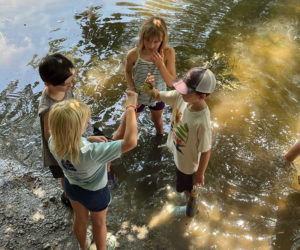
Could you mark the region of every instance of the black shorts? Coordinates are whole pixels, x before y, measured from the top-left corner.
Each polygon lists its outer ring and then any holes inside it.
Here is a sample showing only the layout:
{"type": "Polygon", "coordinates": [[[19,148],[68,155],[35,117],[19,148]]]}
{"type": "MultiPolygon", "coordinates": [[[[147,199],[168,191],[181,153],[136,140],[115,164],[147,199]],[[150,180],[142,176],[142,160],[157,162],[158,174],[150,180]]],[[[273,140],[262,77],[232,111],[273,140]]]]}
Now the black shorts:
{"type": "Polygon", "coordinates": [[[64,178],[64,174],[61,168],[59,167],[61,166],[56,165],[53,165],[49,166],[49,168],[54,178],[64,178]]]}
{"type": "Polygon", "coordinates": [[[165,103],[163,102],[157,102],[155,106],[150,106],[142,104],[138,106],[137,111],[135,112],[139,113],[143,111],[146,106],[150,107],[149,108],[149,109],[159,111],[159,110],[163,110],[165,106],[165,103]]]}
{"type": "Polygon", "coordinates": [[[176,168],[176,191],[178,192],[182,192],[187,191],[191,192],[191,191],[193,188],[193,174],[185,174],[178,170],[178,168],[176,168]]]}

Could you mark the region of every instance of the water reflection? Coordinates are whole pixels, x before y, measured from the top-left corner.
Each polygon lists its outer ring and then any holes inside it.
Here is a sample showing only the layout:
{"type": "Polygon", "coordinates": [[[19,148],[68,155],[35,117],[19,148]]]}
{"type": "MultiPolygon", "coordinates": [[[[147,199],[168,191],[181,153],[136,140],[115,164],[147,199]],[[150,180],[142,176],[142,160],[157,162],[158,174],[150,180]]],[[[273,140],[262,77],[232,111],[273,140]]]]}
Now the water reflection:
{"type": "Polygon", "coordinates": [[[300,245],[300,230],[299,232],[300,223],[299,219],[294,218],[300,218],[300,213],[299,209],[300,201],[300,193],[289,194],[285,201],[284,208],[278,212],[278,223],[276,224],[274,241],[273,243],[274,249],[281,249],[285,248],[294,250],[299,249],[300,245]],[[291,218],[291,214],[293,215],[291,218]]]}
{"type": "MultiPolygon", "coordinates": [[[[37,73],[37,65],[41,57],[48,52],[62,52],[73,60],[77,69],[75,94],[89,104],[92,110],[92,123],[103,129],[110,138],[121,118],[126,87],[123,71],[127,51],[135,45],[141,21],[152,14],[159,14],[164,17],[168,25],[170,36],[170,45],[176,49],[178,77],[189,68],[209,62],[219,81],[217,90],[208,100],[212,114],[214,134],[213,154],[206,174],[206,185],[200,190],[199,213],[194,219],[174,218],[169,213],[172,207],[183,202],[174,191],[174,166],[172,155],[164,148],[159,147],[167,137],[157,138],[147,112],[139,118],[139,144],[137,148],[111,164],[120,185],[112,191],[113,199],[108,216],[109,228],[117,237],[120,249],[202,249],[206,248],[229,249],[263,249],[291,247],[299,242],[298,196],[291,187],[292,171],[278,162],[276,156],[292,145],[300,129],[299,102],[300,90],[299,86],[300,38],[299,18],[300,8],[297,0],[253,0],[224,0],[201,2],[185,0],[175,1],[139,1],[129,2],[112,1],[67,3],[59,1],[44,1],[40,3],[11,1],[1,19],[0,48],[3,53],[0,63],[1,69],[0,79],[5,85],[0,95],[0,131],[1,157],[15,158],[25,166],[17,171],[34,175],[48,175],[41,168],[39,148],[40,148],[39,125],[36,118],[38,100],[42,86],[37,73]],[[21,10],[31,3],[33,8],[27,14],[21,10]],[[50,13],[45,11],[50,6],[54,6],[50,13]]],[[[170,110],[166,109],[164,122],[167,132],[170,110]]],[[[38,221],[43,219],[38,209],[31,219],[38,221]]],[[[32,190],[36,196],[44,196],[43,189],[32,190]]]]}

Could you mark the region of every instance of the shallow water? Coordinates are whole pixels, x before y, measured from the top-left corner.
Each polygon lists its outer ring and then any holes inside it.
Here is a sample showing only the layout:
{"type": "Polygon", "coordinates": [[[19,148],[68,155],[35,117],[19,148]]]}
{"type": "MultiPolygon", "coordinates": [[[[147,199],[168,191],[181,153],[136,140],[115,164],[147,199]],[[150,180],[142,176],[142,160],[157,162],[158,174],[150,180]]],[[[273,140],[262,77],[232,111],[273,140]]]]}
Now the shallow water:
{"type": "MultiPolygon", "coordinates": [[[[74,92],[92,108],[92,124],[102,128],[107,135],[111,135],[121,118],[126,87],[123,71],[127,51],[136,44],[140,23],[151,14],[158,14],[166,20],[169,31],[169,44],[176,49],[176,65],[178,78],[191,67],[209,63],[218,80],[217,90],[207,99],[211,110],[214,132],[213,151],[205,178],[205,186],[200,188],[199,213],[194,219],[171,218],[168,212],[173,205],[181,202],[174,192],[174,166],[171,154],[164,148],[157,147],[167,139],[156,137],[147,111],[139,118],[139,144],[137,148],[112,164],[118,180],[118,187],[112,190],[113,199],[108,216],[108,229],[116,235],[120,242],[120,249],[295,249],[300,242],[300,198],[296,185],[292,185],[293,171],[279,162],[277,156],[288,149],[299,137],[300,125],[300,32],[300,5],[298,0],[272,0],[162,1],[158,0],[122,2],[116,1],[79,1],[75,3],[56,1],[0,1],[0,122],[1,159],[17,159],[25,168],[16,170],[21,174],[29,173],[40,176],[51,176],[41,167],[39,125],[37,118],[37,106],[43,85],[38,76],[37,63],[48,52],[62,52],[73,60],[77,69],[74,92]]],[[[170,110],[166,109],[164,119],[167,132],[170,110]]],[[[0,177],[10,173],[1,170],[0,177]]]]}

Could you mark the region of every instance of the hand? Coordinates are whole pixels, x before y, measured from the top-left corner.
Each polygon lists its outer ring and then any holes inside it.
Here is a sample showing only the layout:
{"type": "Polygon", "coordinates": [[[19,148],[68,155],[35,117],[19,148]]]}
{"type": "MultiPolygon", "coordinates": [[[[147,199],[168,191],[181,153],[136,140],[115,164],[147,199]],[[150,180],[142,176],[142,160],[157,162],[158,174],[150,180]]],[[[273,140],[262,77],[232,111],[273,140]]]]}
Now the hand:
{"type": "Polygon", "coordinates": [[[155,85],[155,79],[153,74],[152,76],[150,72],[149,74],[148,72],[147,77],[145,81],[146,83],[150,83],[152,86],[153,88],[155,85]]]}
{"type": "Polygon", "coordinates": [[[132,91],[128,90],[130,91],[127,91],[126,96],[126,106],[131,105],[132,105],[136,106],[137,104],[137,100],[138,94],[136,92],[132,91]]]}
{"type": "Polygon", "coordinates": [[[158,98],[160,95],[159,91],[155,88],[153,88],[152,91],[152,98],[155,100],[159,100],[159,98],[158,98]]]}
{"type": "Polygon", "coordinates": [[[152,57],[153,63],[159,68],[161,68],[164,64],[164,53],[162,49],[160,53],[159,53],[156,51],[153,52],[152,57]]]}
{"type": "Polygon", "coordinates": [[[198,186],[200,186],[198,185],[204,186],[204,174],[200,174],[194,173],[193,178],[193,185],[198,186]]]}
{"type": "Polygon", "coordinates": [[[108,142],[108,139],[104,136],[90,136],[86,138],[88,139],[87,140],[90,142],[108,142]]]}

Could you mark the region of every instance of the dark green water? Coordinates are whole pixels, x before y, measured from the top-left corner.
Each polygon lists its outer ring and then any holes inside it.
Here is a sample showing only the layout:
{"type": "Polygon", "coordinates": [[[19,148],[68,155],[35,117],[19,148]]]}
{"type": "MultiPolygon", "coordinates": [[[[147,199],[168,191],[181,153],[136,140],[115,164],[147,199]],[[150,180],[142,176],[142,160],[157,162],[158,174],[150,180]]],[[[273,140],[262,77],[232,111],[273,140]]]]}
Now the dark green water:
{"type": "MultiPolygon", "coordinates": [[[[114,162],[113,167],[120,185],[112,191],[113,198],[108,217],[108,230],[117,236],[121,249],[297,249],[296,245],[300,245],[300,195],[291,183],[291,171],[276,160],[278,155],[287,150],[300,137],[300,4],[298,0],[253,0],[163,1],[159,0],[122,2],[113,1],[6,1],[0,0],[0,131],[1,159],[15,159],[24,165],[23,172],[41,176],[50,176],[41,166],[39,127],[37,116],[38,101],[43,85],[38,76],[37,63],[47,52],[62,52],[74,61],[77,69],[74,91],[82,100],[89,104],[92,110],[92,123],[102,128],[107,135],[111,135],[121,118],[126,87],[123,71],[127,51],[135,45],[141,22],[154,13],[166,19],[169,32],[169,44],[176,50],[176,66],[178,78],[190,68],[210,63],[218,81],[217,91],[208,98],[214,129],[214,139],[212,156],[205,177],[205,186],[201,188],[199,204],[200,213],[192,220],[169,218],[168,208],[175,204],[172,192],[174,188],[174,166],[172,157],[165,148],[157,148],[166,138],[157,138],[147,110],[139,119],[139,143],[136,149],[114,162]]],[[[164,119],[166,132],[171,111],[166,109],[164,119]]]]}

